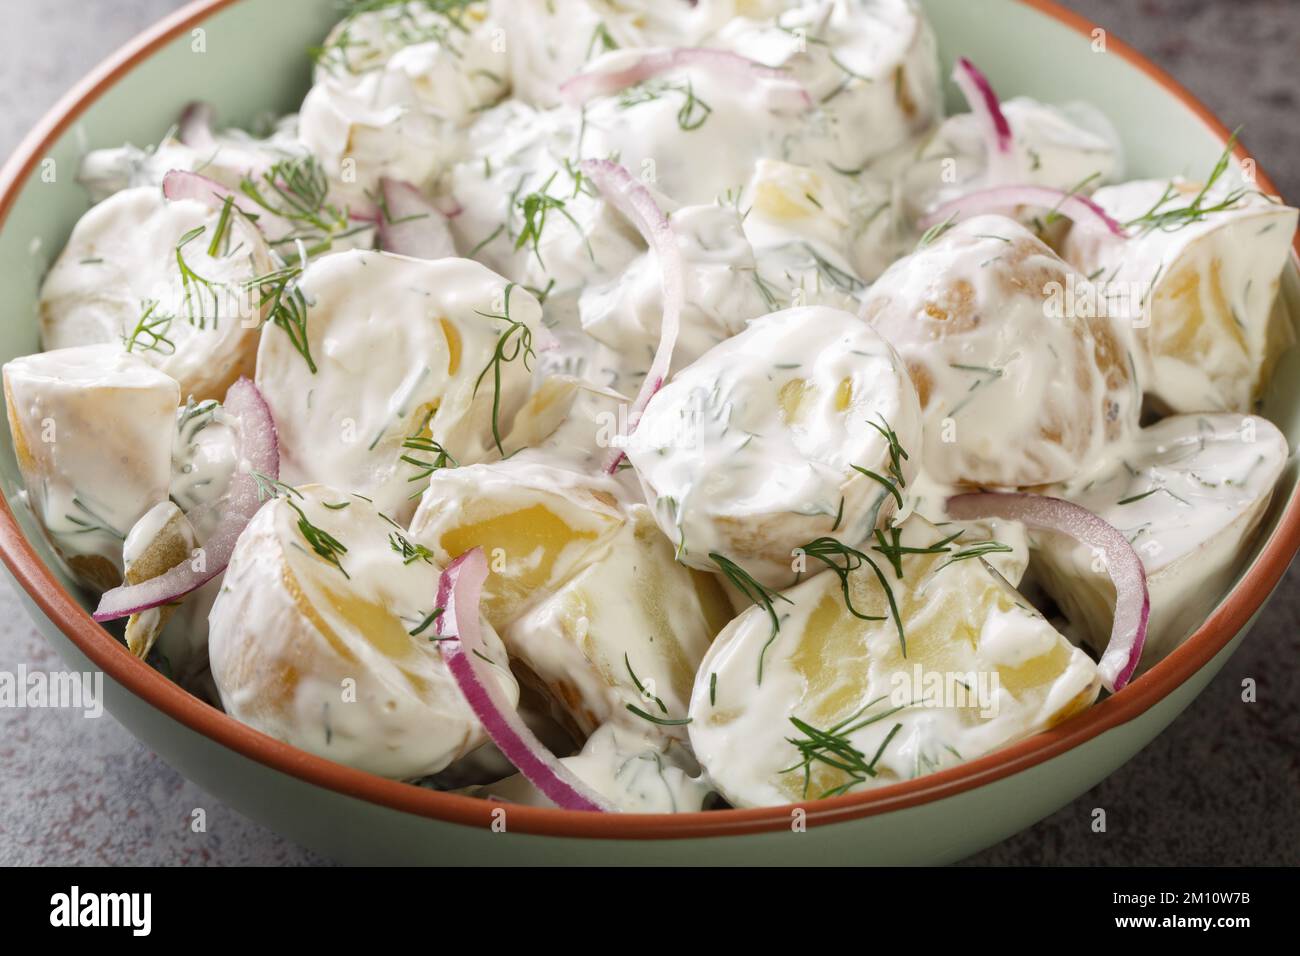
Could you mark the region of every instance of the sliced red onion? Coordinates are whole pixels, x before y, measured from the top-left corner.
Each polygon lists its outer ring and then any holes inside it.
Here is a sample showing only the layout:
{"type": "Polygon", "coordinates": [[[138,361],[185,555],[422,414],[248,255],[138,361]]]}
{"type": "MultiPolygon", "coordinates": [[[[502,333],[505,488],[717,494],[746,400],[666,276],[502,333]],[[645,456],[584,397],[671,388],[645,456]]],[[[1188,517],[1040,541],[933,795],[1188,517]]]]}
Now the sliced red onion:
{"type": "Polygon", "coordinates": [[[380,247],[385,251],[417,258],[434,260],[456,256],[456,251],[446,218],[433,202],[410,183],[384,177],[379,181],[383,199],[378,228],[380,247]]]}
{"type": "Polygon", "coordinates": [[[998,98],[986,76],[967,58],[961,57],[954,66],[953,79],[965,98],[972,112],[978,119],[984,129],[989,148],[988,153],[991,172],[997,156],[1008,158],[1013,157],[1013,132],[1003,112],[998,98]]]}
{"type": "Polygon", "coordinates": [[[184,145],[204,154],[214,153],[218,147],[213,130],[215,111],[210,104],[196,101],[188,104],[182,112],[177,124],[177,139],[184,145]]]}
{"type": "Polygon", "coordinates": [[[1105,230],[1120,238],[1126,238],[1127,234],[1122,225],[1114,219],[1091,198],[1050,187],[1026,185],[1012,186],[1000,186],[973,191],[940,205],[921,219],[920,226],[926,228],[954,219],[991,212],[1005,212],[1021,206],[1031,206],[1049,209],[1072,220],[1081,227],[1105,230]]]}
{"type": "MultiPolygon", "coordinates": [[[[632,433],[650,400],[662,386],[669,374],[673,353],[680,330],[681,312],[685,300],[684,267],[677,238],[667,218],[647,188],[636,180],[625,167],[608,160],[586,160],[581,163],[581,171],[591,179],[604,198],[636,227],[658,259],[662,275],[663,291],[663,310],[659,343],[640,390],[628,413],[628,435],[632,433]]],[[[617,449],[604,469],[612,475],[625,455],[623,449],[617,449]]]]}
{"type": "Polygon", "coordinates": [[[1138,665],[1146,637],[1150,606],[1145,570],[1140,558],[1124,535],[1097,515],[1074,503],[1053,497],[1023,493],[984,493],[959,494],[946,500],[948,515],[957,520],[996,518],[1019,521],[1030,527],[1064,534],[1085,545],[1100,551],[1117,594],[1111,636],[1098,665],[1098,671],[1107,690],[1114,692],[1127,685],[1138,665]]]}
{"type": "Polygon", "coordinates": [[[452,561],[440,576],[436,605],[444,610],[435,623],[439,650],[464,697],[490,739],[521,774],[558,807],[572,810],[609,811],[609,805],[546,748],[506,699],[487,662],[480,628],[480,597],[489,569],[481,548],[476,547],[452,561]]]}
{"type": "Polygon", "coordinates": [[[202,545],[203,570],[195,570],[194,560],[186,560],[158,577],[133,585],[123,585],[104,593],[93,617],[101,622],[129,616],[173,601],[197,589],[224,571],[234,550],[236,540],[263,502],[253,471],[278,479],[279,457],[276,429],[269,407],[252,381],[242,377],[230,386],[221,409],[233,423],[238,436],[239,465],[221,502],[222,514],[213,532],[202,545]]]}
{"type": "Polygon", "coordinates": [[[593,69],[575,75],[559,86],[560,97],[570,105],[579,106],[596,97],[610,95],[673,70],[683,68],[697,68],[743,83],[759,80],[771,81],[788,87],[802,109],[812,109],[813,101],[807,90],[784,71],[769,67],[730,51],[708,48],[678,48],[678,49],[646,51],[628,65],[618,69],[593,69]]]}
{"type": "Polygon", "coordinates": [[[247,197],[210,178],[197,173],[181,170],[171,170],[163,177],[163,195],[170,201],[189,199],[198,201],[219,212],[230,198],[234,206],[255,222],[266,237],[272,239],[293,232],[293,226],[287,220],[268,211],[247,197]]]}

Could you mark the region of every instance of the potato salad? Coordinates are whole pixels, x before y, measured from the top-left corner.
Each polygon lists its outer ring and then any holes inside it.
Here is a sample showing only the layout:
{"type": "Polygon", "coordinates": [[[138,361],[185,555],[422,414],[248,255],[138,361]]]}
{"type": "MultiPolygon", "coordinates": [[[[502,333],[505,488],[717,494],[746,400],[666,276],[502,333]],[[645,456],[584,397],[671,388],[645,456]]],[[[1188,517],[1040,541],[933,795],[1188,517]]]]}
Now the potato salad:
{"type": "Polygon", "coordinates": [[[1257,187],[1229,144],[1216,166],[1134,181],[1103,103],[1005,98],[968,58],[941,68],[934,30],[909,0],[359,0],[311,53],[314,77],[298,112],[247,130],[225,127],[207,104],[192,103],[158,142],[90,150],[79,172],[90,204],[42,282],[39,352],[3,365],[4,398],[27,507],[123,649],[248,726],[309,753],[385,777],[491,800],[586,811],[666,813],[791,804],[864,792],[955,766],[1070,720],[1154,667],[1200,626],[1245,564],[1291,450],[1258,406],[1293,331],[1277,304],[1298,212],[1257,187]]]}

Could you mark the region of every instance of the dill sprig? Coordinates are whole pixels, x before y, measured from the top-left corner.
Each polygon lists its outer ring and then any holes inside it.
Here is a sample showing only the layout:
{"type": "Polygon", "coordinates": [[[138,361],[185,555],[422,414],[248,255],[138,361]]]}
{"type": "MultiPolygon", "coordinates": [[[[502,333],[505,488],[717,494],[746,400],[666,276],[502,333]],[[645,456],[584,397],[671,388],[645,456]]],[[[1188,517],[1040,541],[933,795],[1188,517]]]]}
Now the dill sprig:
{"type": "Polygon", "coordinates": [[[886,699],[887,695],[869,702],[849,717],[825,730],[819,729],[793,715],[788,719],[804,736],[800,738],[785,738],[799,751],[799,762],[779,772],[786,773],[802,770],[804,777],[803,796],[807,798],[814,763],[821,763],[845,773],[851,778],[845,783],[821,794],[822,798],[840,795],[852,788],[878,775],[876,768],[887,746],[901,729],[902,723],[896,723],[886,736],[870,760],[852,744],[850,738],[853,733],[893,715],[909,705],[899,705],[868,717],[861,717],[867,710],[886,699]]]}
{"type": "Polygon", "coordinates": [[[187,317],[191,325],[196,325],[201,329],[206,328],[207,315],[203,301],[205,292],[210,299],[214,328],[219,320],[220,300],[218,289],[224,287],[223,283],[215,282],[204,277],[195,271],[187,262],[184,255],[184,248],[206,231],[206,226],[198,226],[186,233],[179,241],[175,249],[175,256],[181,279],[187,317]]]}
{"type": "Polygon", "coordinates": [[[627,703],[625,706],[627,710],[639,717],[657,725],[668,726],[681,726],[689,724],[693,721],[691,717],[677,719],[661,717],[651,714],[631,703],[627,703]]]}
{"type": "Polygon", "coordinates": [[[1205,219],[1208,215],[1231,209],[1253,190],[1243,187],[1234,188],[1220,201],[1206,205],[1209,193],[1228,170],[1233,152],[1238,142],[1239,129],[1233,132],[1206,181],[1191,202],[1183,206],[1164,208],[1179,194],[1172,181],[1167,185],[1160,198],[1143,214],[1125,223],[1128,228],[1139,227],[1143,235],[1156,230],[1174,232],[1205,219]]]}
{"type": "Polygon", "coordinates": [[[955,226],[956,222],[956,213],[952,213],[945,221],[933,225],[922,234],[915,248],[917,250],[927,247],[955,226]]]}
{"type": "Polygon", "coordinates": [[[175,354],[176,345],[166,334],[176,316],[158,311],[160,304],[157,299],[141,301],[143,312],[132,332],[123,338],[125,350],[131,353],[138,345],[141,351],[153,350],[166,355],[175,354]]]}
{"type": "Polygon", "coordinates": [[[901,463],[910,459],[908,453],[903,449],[896,433],[882,415],[880,424],[868,420],[867,424],[881,434],[886,440],[889,459],[887,470],[889,474],[888,478],[876,472],[857,465],[850,465],[853,469],[879,483],[895,498],[898,507],[903,507],[903,500],[900,489],[907,487],[901,463]]]}
{"type": "Polygon", "coordinates": [[[667,714],[668,710],[661,698],[650,693],[642,683],[632,668],[628,654],[625,651],[625,666],[638,692],[641,696],[643,700],[653,700],[663,714],[667,714]]]}
{"type": "Polygon", "coordinates": [[[927,547],[906,546],[901,544],[901,529],[892,525],[889,529],[889,540],[886,540],[885,534],[879,528],[874,531],[877,543],[872,550],[880,553],[891,563],[899,580],[903,579],[902,560],[903,555],[938,554],[951,552],[949,545],[963,534],[963,529],[927,547]]]}
{"type": "Polygon", "coordinates": [[[492,413],[492,431],[497,450],[504,455],[499,425],[500,406],[502,394],[502,366],[521,357],[525,369],[531,371],[529,360],[536,357],[532,345],[532,331],[524,322],[512,319],[510,313],[510,301],[511,293],[516,284],[512,282],[505,286],[503,314],[477,313],[485,317],[505,322],[506,326],[499,334],[493,355],[478,377],[472,394],[476,396],[484,378],[491,372],[494,386],[492,413]]]}
{"type": "Polygon", "coordinates": [[[347,548],[328,532],[312,523],[300,506],[295,503],[291,497],[285,497],[285,501],[299,516],[297,528],[314,553],[336,567],[345,577],[350,579],[348,572],[343,568],[340,558],[347,553],[347,548]]]}
{"type": "Polygon", "coordinates": [[[434,555],[428,548],[423,545],[412,542],[399,532],[390,532],[389,537],[390,548],[402,557],[404,565],[409,565],[421,559],[428,564],[434,564],[434,555]]]}
{"type": "MultiPolygon", "coordinates": [[[[411,636],[418,636],[443,614],[445,609],[442,607],[434,607],[428,615],[413,629],[408,632],[411,636]]],[[[438,640],[436,636],[430,640],[438,640]]]]}
{"type": "Polygon", "coordinates": [[[700,128],[707,120],[712,112],[712,107],[695,93],[692,82],[688,79],[685,83],[656,80],[644,82],[625,90],[619,95],[618,104],[621,109],[629,109],[642,104],[658,100],[666,93],[673,92],[682,95],[683,101],[677,113],[677,121],[682,131],[692,131],[700,128]]]}
{"type": "Polygon", "coordinates": [[[315,155],[304,154],[279,160],[263,173],[260,179],[246,176],[241,180],[240,191],[263,210],[290,223],[293,228],[289,234],[271,241],[272,246],[303,243],[308,258],[329,251],[335,241],[372,227],[367,223],[352,227],[349,209],[338,207],[329,201],[329,177],[315,155]]]}
{"type": "MultiPolygon", "coordinates": [[[[522,227],[515,240],[515,251],[530,247],[540,267],[546,268],[540,252],[540,244],[548,213],[553,211],[564,217],[583,238],[589,256],[594,263],[594,252],[580,224],[567,209],[565,200],[551,195],[550,189],[558,175],[558,171],[551,174],[539,189],[515,200],[513,206],[519,210],[522,218],[522,227]]],[[[572,167],[569,174],[574,177],[574,193],[570,198],[576,198],[582,190],[584,174],[576,167],[572,167]]]]}
{"type": "Polygon", "coordinates": [[[993,540],[973,544],[956,552],[942,564],[935,569],[937,572],[956,562],[984,556],[995,553],[1012,553],[1015,549],[1006,544],[993,540]]]}
{"type": "Polygon", "coordinates": [[[780,600],[793,605],[793,601],[776,591],[767,587],[752,577],[739,565],[722,554],[710,551],[708,557],[716,564],[723,575],[751,601],[764,608],[771,622],[771,634],[761,650],[759,656],[757,682],[761,685],[766,651],[778,634],[780,625],[773,601],[780,600]]]}
{"type": "Polygon", "coordinates": [[[285,266],[272,272],[248,280],[245,285],[260,292],[259,307],[266,309],[268,320],[285,332],[294,348],[303,358],[312,374],[316,374],[317,367],[311,354],[307,330],[307,301],[298,284],[304,267],[300,264],[285,266]]]}
{"type": "Polygon", "coordinates": [[[868,615],[857,610],[853,605],[850,590],[849,576],[871,560],[868,556],[833,537],[825,536],[809,542],[800,548],[804,554],[820,561],[834,574],[840,579],[842,592],[846,608],[853,616],[863,620],[880,621],[884,617],[868,615]]]}
{"type": "Polygon", "coordinates": [[[288,497],[296,496],[303,499],[303,495],[296,488],[284,482],[253,469],[250,473],[257,487],[259,501],[278,498],[282,492],[288,497]]]}

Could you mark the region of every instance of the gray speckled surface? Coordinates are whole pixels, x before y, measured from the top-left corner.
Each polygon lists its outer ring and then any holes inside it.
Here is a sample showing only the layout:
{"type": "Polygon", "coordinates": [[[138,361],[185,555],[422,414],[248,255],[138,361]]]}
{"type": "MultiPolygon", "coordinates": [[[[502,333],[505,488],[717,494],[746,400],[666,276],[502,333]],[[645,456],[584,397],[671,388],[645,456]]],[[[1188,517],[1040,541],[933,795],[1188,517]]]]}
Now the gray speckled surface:
{"type": "MultiPolygon", "coordinates": [[[[1036,826],[968,861],[980,864],[1300,864],[1300,571],[1293,568],[1246,643],[1191,708],[1141,754],[1089,793],[1036,826]],[[1107,809],[1108,833],[1095,835],[1088,826],[1095,807],[1107,809]],[[1241,702],[1241,681],[1249,676],[1258,682],[1258,703],[1241,702]]],[[[217,803],[169,768],[108,716],[91,720],[74,711],[0,709],[0,864],[310,864],[327,862],[217,803]],[[207,833],[193,834],[189,822],[196,807],[206,810],[207,833]]],[[[1295,73],[1300,45],[1300,3],[1295,0],[1069,0],[1073,7],[1149,55],[1198,95],[1230,126],[1241,124],[1253,154],[1293,202],[1300,196],[1300,84],[1295,73]]],[[[6,154],[60,94],[101,58],[147,24],[182,4],[176,0],[113,0],[112,4],[69,0],[6,0],[6,30],[0,40],[0,154],[6,154]]],[[[0,580],[0,671],[56,668],[56,657],[27,620],[7,579],[0,580]]]]}

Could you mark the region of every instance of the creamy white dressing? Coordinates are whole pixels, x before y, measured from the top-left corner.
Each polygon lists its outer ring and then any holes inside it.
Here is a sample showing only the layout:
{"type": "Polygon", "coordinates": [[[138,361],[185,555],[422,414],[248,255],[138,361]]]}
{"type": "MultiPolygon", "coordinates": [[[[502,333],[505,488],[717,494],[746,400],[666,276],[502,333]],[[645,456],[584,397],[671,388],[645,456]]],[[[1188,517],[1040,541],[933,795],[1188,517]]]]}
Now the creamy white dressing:
{"type": "MultiPolygon", "coordinates": [[[[1125,534],[1145,566],[1152,605],[1144,664],[1154,663],[1180,643],[1202,621],[1229,585],[1271,498],[1272,490],[1291,456],[1285,438],[1270,421],[1254,416],[1221,413],[1171,416],[1141,431],[1127,447],[1117,449],[1110,470],[1089,481],[1076,481],[1060,489],[1060,494],[1088,508],[1125,534]]],[[[1040,535],[1035,544],[1044,585],[1097,647],[1105,645],[1115,598],[1104,564],[1089,548],[1053,535],[1040,535]]]]}
{"type": "MultiPolygon", "coordinates": [[[[412,635],[435,605],[439,568],[429,559],[406,560],[393,542],[394,526],[363,498],[324,486],[308,485],[261,508],[241,537],[210,615],[209,652],[213,676],[227,712],[273,736],[320,755],[385,776],[408,779],[435,773],[484,742],[483,733],[451,676],[428,630],[412,635]],[[333,563],[315,551],[302,522],[328,533],[346,549],[333,563]]],[[[492,667],[509,699],[516,700],[519,692],[496,633],[483,621],[483,639],[492,667]]]]}
{"type": "Polygon", "coordinates": [[[442,567],[474,546],[489,560],[482,609],[488,653],[511,703],[528,687],[526,713],[578,777],[624,812],[698,811],[716,790],[735,806],[780,804],[907,779],[981,755],[1089,707],[1099,690],[1096,666],[1020,594],[1047,592],[1067,618],[1060,628],[1101,650],[1110,630],[1114,590],[1088,550],[1008,521],[951,521],[945,499],[975,486],[1047,492],[1077,501],[1130,535],[1147,569],[1153,612],[1143,667],[1161,658],[1201,621],[1240,568],[1290,453],[1283,436],[1250,411],[1291,331],[1272,309],[1298,213],[1218,174],[1209,191],[1180,180],[1125,183],[1118,137],[1094,106],[1007,99],[1014,157],[994,164],[974,115],[942,116],[936,37],[917,6],[905,0],[493,0],[445,7],[398,3],[347,15],[316,52],[312,88],[299,111],[257,134],[190,123],[147,150],[130,145],[88,153],[79,175],[94,201],[45,280],[40,304],[44,352],[4,366],[6,405],[28,504],[79,581],[97,591],[168,566],[219,524],[240,452],[239,424],[217,404],[238,375],[253,376],[275,419],[281,481],[240,537],[228,569],[194,594],[128,622],[127,646],[184,686],[274,737],[351,766],[444,789],[495,780],[471,792],[543,806],[547,801],[492,748],[424,629],[442,567]],[[624,442],[666,311],[662,262],[580,168],[586,159],[620,162],[666,214],[680,253],[685,293],[669,378],[624,442]],[[1019,184],[1082,191],[1131,229],[1127,240],[1026,207],[922,233],[922,215],[976,188],[1019,184]],[[459,258],[424,260],[374,250],[386,224],[385,179],[413,186],[445,220],[459,258]],[[159,187],[171,169],[201,173],[238,193],[257,220],[193,199],[166,201],[159,187]],[[846,777],[799,739],[821,730],[858,750],[869,768],[846,777]],[[559,87],[580,71],[604,78],[626,67],[639,82],[574,103],[559,87]],[[713,50],[637,77],[637,63],[681,46],[713,50]],[[1209,211],[1153,222],[1148,210],[1200,204],[1209,211]],[[785,73],[748,72],[734,52],[785,73]]]}
{"type": "Polygon", "coordinates": [[[235,378],[252,373],[263,309],[259,297],[248,289],[249,281],[272,270],[271,255],[261,234],[242,216],[222,213],[194,200],[167,201],[156,187],[139,187],[118,192],[93,208],[80,220],[41,288],[40,313],[43,346],[52,350],[93,343],[112,343],[162,370],[180,383],[183,397],[219,400],[235,378]]]}
{"type": "Polygon", "coordinates": [[[901,457],[892,477],[891,431],[898,447],[919,447],[920,417],[915,391],[895,350],[853,315],[820,306],[782,311],[759,319],[681,372],[650,403],[627,449],[664,533],[675,545],[679,561],[700,569],[716,571],[715,551],[737,561],[765,584],[782,584],[791,580],[794,549],[823,535],[838,533],[850,546],[862,543],[893,510],[895,499],[889,481],[901,492],[915,466],[901,457]],[[882,477],[876,480],[856,469],[867,469],[882,477]]]}
{"type": "Polygon", "coordinates": [[[1173,412],[1250,411],[1278,354],[1294,342],[1294,331],[1273,313],[1281,272],[1291,252],[1298,212],[1226,177],[1209,188],[1199,203],[1206,208],[1227,207],[1172,228],[1135,221],[1149,214],[1188,208],[1202,192],[1203,185],[1182,180],[1138,181],[1099,189],[1093,199],[1119,222],[1134,222],[1131,238],[1124,241],[1080,230],[1073,231],[1063,253],[1077,268],[1095,278],[1112,312],[1134,327],[1148,393],[1173,412]]]}

